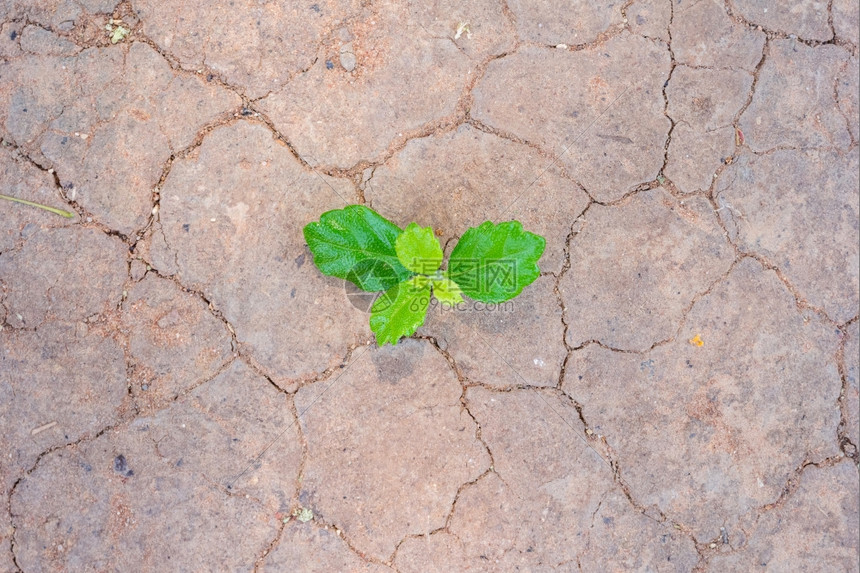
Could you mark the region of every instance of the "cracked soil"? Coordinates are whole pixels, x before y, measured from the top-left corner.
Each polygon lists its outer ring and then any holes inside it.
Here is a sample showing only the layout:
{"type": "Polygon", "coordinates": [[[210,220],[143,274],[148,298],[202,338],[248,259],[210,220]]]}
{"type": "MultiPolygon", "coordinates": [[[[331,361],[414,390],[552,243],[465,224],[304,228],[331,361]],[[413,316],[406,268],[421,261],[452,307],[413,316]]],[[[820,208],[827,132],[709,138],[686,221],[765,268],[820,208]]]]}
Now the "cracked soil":
{"type": "Polygon", "coordinates": [[[0,0],[0,193],[69,210],[71,219],[2,200],[0,208],[0,571],[503,571],[858,571],[858,331],[860,232],[857,0],[628,0],[621,2],[490,0],[429,2],[198,0],[0,0]],[[364,203],[399,224],[433,225],[447,249],[467,229],[485,220],[517,219],[548,240],[540,278],[503,310],[431,311],[423,328],[395,347],[376,348],[365,313],[349,303],[342,284],[317,272],[300,230],[324,211],[364,203]]]}

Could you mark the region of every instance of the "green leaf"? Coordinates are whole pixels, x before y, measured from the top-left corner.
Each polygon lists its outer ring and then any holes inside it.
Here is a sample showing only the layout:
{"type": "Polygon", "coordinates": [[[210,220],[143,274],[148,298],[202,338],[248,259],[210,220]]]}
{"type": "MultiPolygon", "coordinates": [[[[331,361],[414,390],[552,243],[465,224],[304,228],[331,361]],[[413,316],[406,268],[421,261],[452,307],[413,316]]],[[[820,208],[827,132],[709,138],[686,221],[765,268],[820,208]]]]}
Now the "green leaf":
{"type": "Polygon", "coordinates": [[[369,258],[357,262],[344,278],[356,285],[359,289],[369,292],[377,292],[385,289],[391,285],[396,284],[405,278],[397,274],[397,271],[387,263],[379,259],[373,258],[369,258]]]}
{"type": "Polygon", "coordinates": [[[447,273],[443,273],[440,278],[433,277],[431,280],[433,294],[439,302],[455,305],[463,302],[462,292],[459,286],[449,278],[447,273]]]}
{"type": "Polygon", "coordinates": [[[464,294],[473,299],[485,302],[502,302],[516,296],[539,276],[540,270],[537,263],[545,248],[545,238],[524,230],[521,223],[517,221],[504,222],[496,225],[487,220],[478,227],[467,230],[452,251],[448,267],[448,276],[458,284],[464,294]]]}
{"type": "Polygon", "coordinates": [[[426,277],[416,276],[391,288],[384,293],[375,301],[371,310],[370,325],[371,330],[375,333],[377,343],[380,347],[386,343],[396,344],[401,337],[413,334],[424,322],[430,299],[430,283],[426,277]]]}
{"type": "Polygon", "coordinates": [[[398,260],[395,245],[397,238],[403,231],[394,224],[367,207],[359,205],[350,205],[343,209],[329,211],[321,215],[319,222],[312,222],[304,227],[304,237],[314,257],[314,262],[323,274],[351,281],[362,290],[372,292],[389,289],[412,275],[398,260]]]}
{"type": "Polygon", "coordinates": [[[422,228],[413,222],[408,225],[397,239],[395,247],[398,259],[407,269],[414,272],[428,275],[433,273],[440,267],[443,257],[443,253],[440,245],[431,227],[422,228]]]}

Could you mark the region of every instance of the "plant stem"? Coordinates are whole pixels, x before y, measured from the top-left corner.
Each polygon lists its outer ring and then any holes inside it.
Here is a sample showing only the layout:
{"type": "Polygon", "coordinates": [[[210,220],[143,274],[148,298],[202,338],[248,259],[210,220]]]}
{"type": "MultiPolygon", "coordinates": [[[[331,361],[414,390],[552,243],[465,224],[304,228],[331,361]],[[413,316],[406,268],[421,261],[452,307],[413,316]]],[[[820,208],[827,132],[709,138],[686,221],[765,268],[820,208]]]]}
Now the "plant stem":
{"type": "Polygon", "coordinates": [[[68,211],[48,206],[34,202],[18,198],[0,194],[0,199],[3,199],[27,205],[46,210],[66,218],[74,218],[75,214],[68,211]]]}

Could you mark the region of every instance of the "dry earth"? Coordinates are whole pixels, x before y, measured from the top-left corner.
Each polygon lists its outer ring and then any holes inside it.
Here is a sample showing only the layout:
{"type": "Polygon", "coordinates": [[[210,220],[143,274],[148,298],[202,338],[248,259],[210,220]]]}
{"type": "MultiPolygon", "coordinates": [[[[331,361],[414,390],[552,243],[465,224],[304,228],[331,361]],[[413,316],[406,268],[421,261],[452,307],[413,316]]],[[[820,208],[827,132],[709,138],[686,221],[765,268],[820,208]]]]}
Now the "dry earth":
{"type": "Polygon", "coordinates": [[[858,3],[854,0],[617,0],[604,2],[284,0],[0,0],[0,193],[70,210],[72,219],[0,200],[0,571],[714,571],[858,571],[858,279],[860,188],[858,180],[858,3]],[[507,308],[432,312],[417,334],[395,347],[375,347],[366,314],[349,303],[341,284],[317,272],[300,230],[325,210],[365,203],[402,226],[413,220],[437,229],[448,249],[470,225],[515,218],[548,239],[540,278],[507,308]]]}

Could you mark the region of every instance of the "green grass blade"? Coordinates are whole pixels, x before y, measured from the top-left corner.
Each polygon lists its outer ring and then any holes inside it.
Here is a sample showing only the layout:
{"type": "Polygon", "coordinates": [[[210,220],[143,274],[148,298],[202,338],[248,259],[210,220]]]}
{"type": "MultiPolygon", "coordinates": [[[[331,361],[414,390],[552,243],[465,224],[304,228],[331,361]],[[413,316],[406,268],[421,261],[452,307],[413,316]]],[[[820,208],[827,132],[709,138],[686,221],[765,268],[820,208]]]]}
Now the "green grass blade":
{"type": "Polygon", "coordinates": [[[0,194],[0,199],[3,199],[46,210],[66,218],[74,218],[75,214],[68,211],[48,206],[34,202],[18,198],[0,194]]]}

